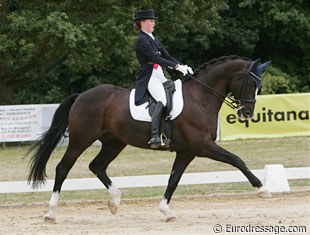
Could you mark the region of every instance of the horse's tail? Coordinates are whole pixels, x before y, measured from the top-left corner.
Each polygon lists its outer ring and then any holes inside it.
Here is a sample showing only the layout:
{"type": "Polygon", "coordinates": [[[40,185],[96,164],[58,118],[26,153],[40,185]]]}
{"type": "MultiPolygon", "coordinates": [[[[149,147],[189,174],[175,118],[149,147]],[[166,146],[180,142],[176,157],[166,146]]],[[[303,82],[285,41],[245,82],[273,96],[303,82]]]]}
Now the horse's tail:
{"type": "Polygon", "coordinates": [[[60,105],[57,109],[54,115],[50,128],[42,135],[41,139],[32,146],[27,154],[34,152],[29,162],[29,168],[28,183],[32,182],[32,187],[37,189],[40,185],[45,183],[46,173],[46,165],[51,154],[54,149],[65,132],[69,122],[68,118],[71,107],[75,101],[79,94],[76,94],[66,98],[60,105]]]}

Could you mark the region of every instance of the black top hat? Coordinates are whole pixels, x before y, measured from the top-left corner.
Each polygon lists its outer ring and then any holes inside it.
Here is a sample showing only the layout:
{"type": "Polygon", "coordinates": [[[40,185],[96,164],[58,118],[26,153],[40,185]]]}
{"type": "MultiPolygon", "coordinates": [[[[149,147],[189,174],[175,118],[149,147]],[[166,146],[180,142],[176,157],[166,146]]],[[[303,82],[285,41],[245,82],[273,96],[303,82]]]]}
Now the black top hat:
{"type": "Polygon", "coordinates": [[[147,10],[141,10],[136,12],[134,21],[146,19],[157,19],[159,18],[154,15],[154,11],[153,9],[149,9],[147,10]]]}

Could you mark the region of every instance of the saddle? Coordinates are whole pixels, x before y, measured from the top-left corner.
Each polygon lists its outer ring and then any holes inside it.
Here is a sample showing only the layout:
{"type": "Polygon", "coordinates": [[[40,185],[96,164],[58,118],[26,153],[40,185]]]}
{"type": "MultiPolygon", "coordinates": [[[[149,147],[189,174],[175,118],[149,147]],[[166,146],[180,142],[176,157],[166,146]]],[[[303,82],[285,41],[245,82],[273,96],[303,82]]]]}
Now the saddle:
{"type": "MultiPolygon", "coordinates": [[[[182,90],[182,82],[180,79],[174,80],[176,81],[168,80],[164,85],[166,92],[167,103],[166,108],[163,113],[163,116],[161,122],[161,131],[163,139],[167,138],[172,139],[172,121],[178,117],[181,113],[183,109],[184,104],[182,90]]],[[[135,102],[135,89],[131,89],[129,100],[130,113],[132,118],[137,121],[150,122],[152,121],[152,115],[154,111],[156,105],[156,101],[152,98],[150,94],[145,96],[142,103],[137,105],[135,102]]],[[[171,144],[170,146],[170,150],[173,150],[171,144]]]]}

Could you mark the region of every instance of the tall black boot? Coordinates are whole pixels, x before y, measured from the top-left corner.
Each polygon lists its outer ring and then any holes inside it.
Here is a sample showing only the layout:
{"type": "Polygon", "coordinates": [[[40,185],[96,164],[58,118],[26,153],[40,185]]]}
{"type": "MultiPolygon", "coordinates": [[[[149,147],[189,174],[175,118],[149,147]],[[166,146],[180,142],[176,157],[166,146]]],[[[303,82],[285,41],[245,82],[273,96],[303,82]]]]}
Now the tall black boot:
{"type": "Polygon", "coordinates": [[[164,108],[163,104],[161,102],[157,102],[154,112],[152,116],[151,131],[151,138],[149,142],[148,143],[150,144],[150,148],[155,149],[161,147],[161,140],[159,136],[161,119],[163,110],[164,108]]]}

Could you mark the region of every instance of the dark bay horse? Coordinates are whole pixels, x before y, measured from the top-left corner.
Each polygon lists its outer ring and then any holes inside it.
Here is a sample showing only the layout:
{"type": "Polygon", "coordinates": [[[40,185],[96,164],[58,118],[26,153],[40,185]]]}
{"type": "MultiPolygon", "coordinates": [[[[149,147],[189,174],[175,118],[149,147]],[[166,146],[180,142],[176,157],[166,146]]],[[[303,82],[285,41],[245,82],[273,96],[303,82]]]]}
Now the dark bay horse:
{"type": "MultiPolygon", "coordinates": [[[[129,108],[129,90],[111,85],[100,85],[79,95],[73,95],[65,99],[56,110],[50,128],[32,148],[33,155],[30,161],[30,169],[28,181],[33,181],[34,188],[45,182],[46,174],[46,165],[53,150],[68,127],[69,137],[69,144],[63,157],[56,167],[56,173],[53,191],[49,204],[49,212],[43,217],[47,221],[54,221],[62,185],[72,167],[78,158],[94,141],[99,140],[102,144],[101,150],[88,167],[107,188],[112,198],[109,204],[110,211],[115,214],[120,204],[121,191],[112,183],[106,172],[108,166],[127,145],[148,149],[148,141],[150,134],[150,123],[146,122],[135,121],[131,116],[129,108]]],[[[166,217],[167,221],[175,220],[175,217],[168,205],[173,194],[185,169],[196,156],[205,157],[231,165],[239,169],[247,178],[253,187],[258,187],[260,194],[268,194],[257,177],[251,172],[243,161],[237,156],[220,147],[215,143],[218,123],[218,114],[226,96],[230,97],[229,105],[237,107],[239,118],[252,118],[257,94],[261,86],[261,73],[270,63],[259,64],[259,60],[253,61],[235,56],[229,56],[211,60],[200,67],[191,78],[183,82],[182,90],[184,98],[184,107],[182,112],[173,122],[173,144],[176,155],[166,191],[160,205],[160,210],[166,217]]]]}

